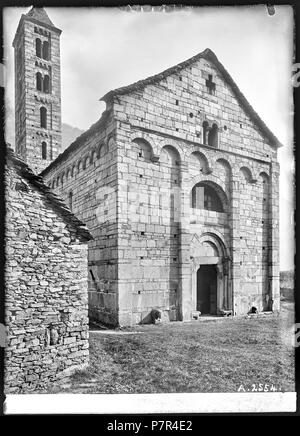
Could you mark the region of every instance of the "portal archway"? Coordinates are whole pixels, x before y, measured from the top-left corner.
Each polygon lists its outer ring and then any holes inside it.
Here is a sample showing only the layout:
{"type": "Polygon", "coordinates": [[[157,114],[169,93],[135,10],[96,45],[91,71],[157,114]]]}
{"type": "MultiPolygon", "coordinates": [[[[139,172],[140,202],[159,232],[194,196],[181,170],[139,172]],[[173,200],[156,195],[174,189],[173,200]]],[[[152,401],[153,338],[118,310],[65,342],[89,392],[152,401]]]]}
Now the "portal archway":
{"type": "Polygon", "coordinates": [[[195,234],[191,244],[192,276],[192,310],[196,310],[203,314],[218,315],[225,311],[232,310],[233,305],[231,287],[231,266],[230,259],[228,255],[228,250],[223,239],[210,231],[199,236],[195,234]]]}

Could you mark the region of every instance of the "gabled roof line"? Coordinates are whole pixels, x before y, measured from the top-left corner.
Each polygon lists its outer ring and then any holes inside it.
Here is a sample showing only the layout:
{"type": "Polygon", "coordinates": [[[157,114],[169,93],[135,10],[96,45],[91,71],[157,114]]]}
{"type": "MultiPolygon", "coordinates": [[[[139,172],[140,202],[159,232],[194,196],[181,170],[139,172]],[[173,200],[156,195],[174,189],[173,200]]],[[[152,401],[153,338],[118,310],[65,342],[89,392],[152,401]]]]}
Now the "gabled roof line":
{"type": "Polygon", "coordinates": [[[93,239],[93,237],[83,222],[76,217],[65,204],[62,199],[55,194],[54,191],[45,184],[43,178],[33,173],[33,172],[27,164],[17,156],[11,148],[7,147],[7,161],[12,163],[14,167],[20,174],[23,177],[41,193],[49,202],[53,208],[55,210],[61,215],[65,222],[73,226],[76,230],[79,237],[85,241],[93,239]]]}
{"type": "Polygon", "coordinates": [[[55,27],[53,23],[50,19],[47,13],[43,7],[39,8],[40,7],[34,7],[34,5],[26,15],[28,17],[35,19],[40,22],[55,27]]]}
{"type": "Polygon", "coordinates": [[[266,125],[248,101],[228,72],[218,59],[214,52],[208,48],[187,60],[172,67],[160,73],[126,86],[115,89],[105,94],[100,100],[107,102],[114,98],[116,96],[128,94],[128,93],[144,89],[148,85],[154,84],[175,73],[177,73],[181,70],[189,66],[202,58],[212,63],[221,74],[226,82],[229,84],[233,92],[243,108],[255,125],[259,128],[261,132],[270,142],[271,146],[278,147],[283,146],[277,138],[266,125]]]}

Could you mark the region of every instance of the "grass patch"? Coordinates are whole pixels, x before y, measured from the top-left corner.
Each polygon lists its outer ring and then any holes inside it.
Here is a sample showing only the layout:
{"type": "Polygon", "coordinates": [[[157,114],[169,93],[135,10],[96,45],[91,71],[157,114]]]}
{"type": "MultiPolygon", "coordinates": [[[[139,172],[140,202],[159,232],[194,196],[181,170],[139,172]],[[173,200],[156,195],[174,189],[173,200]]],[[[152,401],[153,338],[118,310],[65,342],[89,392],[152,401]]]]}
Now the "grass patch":
{"type": "Polygon", "coordinates": [[[252,383],[272,384],[280,391],[294,391],[294,352],[289,331],[294,321],[292,303],[283,302],[281,315],[263,318],[245,319],[238,318],[186,323],[176,322],[168,324],[138,326],[131,329],[133,334],[123,334],[90,333],[90,364],[87,370],[79,372],[71,377],[69,385],[54,389],[57,392],[92,393],[148,393],[179,392],[236,392],[240,385],[251,388],[252,383]],[[135,331],[143,334],[134,334],[135,331]]]}

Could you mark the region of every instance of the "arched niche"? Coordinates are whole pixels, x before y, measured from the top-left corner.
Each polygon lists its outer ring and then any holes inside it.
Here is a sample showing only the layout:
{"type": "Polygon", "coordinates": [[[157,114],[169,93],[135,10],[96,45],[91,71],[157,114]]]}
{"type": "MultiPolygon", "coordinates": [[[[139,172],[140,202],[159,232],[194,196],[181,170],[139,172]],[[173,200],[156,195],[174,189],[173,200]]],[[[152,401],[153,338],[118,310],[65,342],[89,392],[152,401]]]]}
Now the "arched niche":
{"type": "Polygon", "coordinates": [[[227,174],[231,175],[232,171],[231,165],[230,165],[229,161],[223,158],[218,158],[216,161],[216,163],[220,165],[224,169],[227,174]]]}
{"type": "Polygon", "coordinates": [[[94,149],[91,153],[90,161],[91,163],[95,162],[95,161],[97,157],[97,153],[94,149]]]}
{"type": "Polygon", "coordinates": [[[139,140],[142,139],[146,141],[146,143],[150,145],[152,150],[152,160],[156,163],[159,159],[160,152],[162,147],[167,144],[161,143],[160,146],[156,143],[155,138],[154,138],[150,135],[144,132],[140,131],[133,131],[130,135],[131,146],[131,150],[132,150],[132,146],[135,140],[139,140]]]}
{"type": "Polygon", "coordinates": [[[228,196],[231,190],[232,174],[232,169],[230,164],[229,161],[223,158],[218,158],[215,165],[216,170],[216,174],[218,174],[218,177],[225,182],[225,189],[228,196]]]}
{"type": "Polygon", "coordinates": [[[153,150],[151,145],[149,142],[142,138],[137,138],[132,141],[133,145],[133,149],[137,158],[139,159],[143,159],[147,161],[151,161],[153,157],[153,150]]]}
{"type": "Polygon", "coordinates": [[[115,143],[114,137],[112,136],[110,136],[107,142],[107,148],[106,146],[107,151],[111,151],[114,147],[115,143]]]}
{"type": "Polygon", "coordinates": [[[263,171],[259,173],[259,177],[260,181],[264,184],[268,184],[269,182],[269,175],[265,172],[263,171]]]}
{"type": "Polygon", "coordinates": [[[83,169],[86,169],[89,165],[90,161],[90,157],[88,155],[84,160],[83,169]]]}
{"type": "Polygon", "coordinates": [[[80,160],[77,165],[77,172],[80,173],[82,171],[83,167],[83,162],[80,160]]]}
{"type": "Polygon", "coordinates": [[[205,155],[202,153],[198,151],[194,151],[189,155],[188,160],[189,166],[191,170],[196,170],[205,174],[209,173],[209,166],[208,161],[205,155]]]}
{"type": "Polygon", "coordinates": [[[107,149],[107,147],[105,143],[101,143],[98,150],[99,150],[99,158],[103,158],[105,156],[107,149]]]}
{"type": "Polygon", "coordinates": [[[176,148],[170,145],[167,145],[162,148],[160,155],[160,163],[169,167],[175,167],[175,168],[180,166],[180,157],[179,153],[176,148]]]}
{"type": "Polygon", "coordinates": [[[261,203],[262,223],[264,224],[264,228],[266,228],[268,222],[269,212],[269,201],[270,203],[269,194],[270,196],[269,187],[269,176],[265,172],[261,172],[258,177],[259,199],[261,203]]]}
{"type": "Polygon", "coordinates": [[[244,180],[249,183],[252,183],[253,181],[252,173],[250,169],[248,167],[244,166],[240,168],[240,172],[243,179],[244,180]]]}

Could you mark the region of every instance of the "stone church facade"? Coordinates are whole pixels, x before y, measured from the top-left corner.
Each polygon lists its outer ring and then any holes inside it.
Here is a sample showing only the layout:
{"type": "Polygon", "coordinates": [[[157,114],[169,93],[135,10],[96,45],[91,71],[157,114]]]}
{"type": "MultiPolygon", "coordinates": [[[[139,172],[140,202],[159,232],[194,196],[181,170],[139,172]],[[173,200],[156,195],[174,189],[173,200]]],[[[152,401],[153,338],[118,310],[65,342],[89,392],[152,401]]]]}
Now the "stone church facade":
{"type": "Polygon", "coordinates": [[[237,315],[245,314],[254,306],[260,311],[279,310],[279,166],[277,160],[277,149],[281,145],[247,101],[229,74],[211,50],[207,49],[194,57],[163,72],[128,86],[111,91],[101,99],[106,102],[106,109],[99,120],[77,139],[42,171],[41,175],[49,186],[64,199],[75,214],[87,225],[94,238],[89,243],[89,316],[111,325],[129,325],[149,321],[152,309],[158,309],[165,320],[191,320],[196,313],[219,315],[226,313],[237,315]]]}

